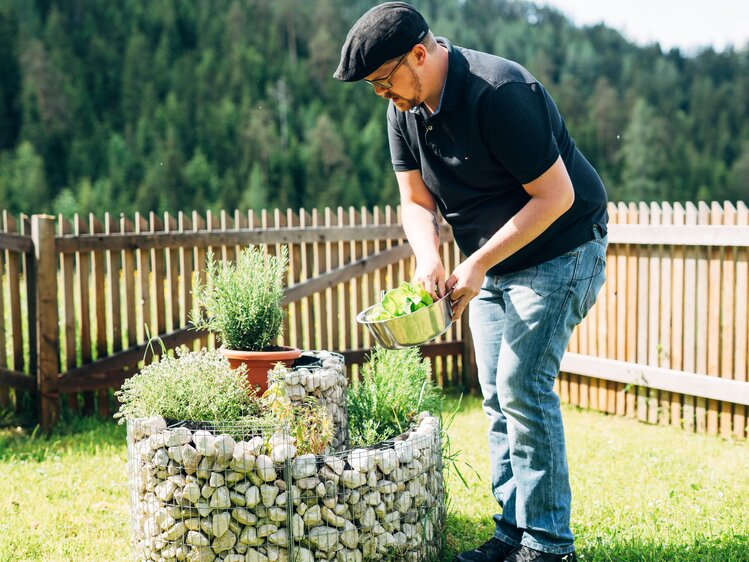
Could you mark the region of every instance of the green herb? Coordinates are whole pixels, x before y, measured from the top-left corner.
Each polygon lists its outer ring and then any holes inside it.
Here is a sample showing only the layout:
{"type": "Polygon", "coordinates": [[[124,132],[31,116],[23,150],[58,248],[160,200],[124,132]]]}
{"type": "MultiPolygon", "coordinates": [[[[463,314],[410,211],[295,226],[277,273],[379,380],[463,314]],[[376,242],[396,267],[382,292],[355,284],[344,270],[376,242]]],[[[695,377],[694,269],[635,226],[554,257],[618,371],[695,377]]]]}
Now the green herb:
{"type": "Polygon", "coordinates": [[[347,393],[347,406],[349,418],[349,439],[352,447],[366,447],[396,436],[406,430],[419,412],[427,410],[434,415],[441,413],[442,401],[442,390],[432,382],[430,362],[422,358],[418,348],[412,348],[400,350],[388,350],[376,347],[363,367],[360,380],[349,387],[347,393]]]}
{"type": "Polygon", "coordinates": [[[145,367],[137,374],[125,381],[120,390],[115,393],[122,405],[116,416],[124,420],[158,415],[173,420],[237,421],[248,416],[256,416],[260,410],[259,400],[247,380],[244,366],[236,370],[231,369],[227,360],[217,351],[202,350],[198,352],[189,351],[186,347],[176,349],[176,356],[163,354],[159,360],[145,367]]]}
{"type": "Polygon", "coordinates": [[[268,255],[257,247],[249,246],[241,251],[234,263],[218,264],[209,250],[207,257],[207,283],[202,284],[196,274],[193,283],[193,294],[201,307],[200,313],[192,318],[194,326],[214,332],[226,348],[244,351],[259,351],[273,344],[281,332],[283,316],[282,302],[285,271],[288,265],[288,249],[283,245],[279,256],[268,255]]]}
{"type": "Polygon", "coordinates": [[[409,314],[433,304],[433,299],[429,293],[420,285],[416,285],[406,282],[399,287],[387,291],[381,302],[373,310],[368,319],[376,321],[386,320],[409,314]]]}
{"type": "Polygon", "coordinates": [[[287,395],[285,378],[291,371],[281,363],[277,363],[271,374],[272,383],[262,397],[266,417],[279,421],[288,423],[290,434],[294,440],[298,455],[307,454],[322,454],[327,452],[334,435],[333,423],[326,407],[313,396],[307,396],[301,401],[292,402],[287,395]]]}

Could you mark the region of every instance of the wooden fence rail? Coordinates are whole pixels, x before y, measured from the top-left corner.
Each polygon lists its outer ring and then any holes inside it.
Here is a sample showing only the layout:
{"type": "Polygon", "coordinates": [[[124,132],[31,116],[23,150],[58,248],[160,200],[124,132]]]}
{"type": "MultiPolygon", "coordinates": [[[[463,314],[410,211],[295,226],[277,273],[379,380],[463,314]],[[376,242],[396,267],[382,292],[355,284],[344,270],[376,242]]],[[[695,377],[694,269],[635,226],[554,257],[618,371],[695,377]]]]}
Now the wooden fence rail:
{"type": "MultiPolygon", "coordinates": [[[[116,405],[111,393],[154,353],[148,337],[158,335],[167,347],[214,345],[210,335],[189,328],[195,305],[190,295],[193,274],[203,277],[206,253],[210,248],[220,260],[232,260],[243,245],[264,243],[271,254],[287,246],[290,260],[284,301],[287,309],[282,341],[304,349],[329,349],[344,353],[354,378],[373,341],[353,319],[358,311],[376,302],[379,292],[411,278],[414,262],[395,208],[378,209],[339,209],[162,215],[46,217],[41,215],[16,219],[4,212],[0,240],[0,408],[18,406],[24,393],[36,394],[40,421],[46,429],[54,423],[60,407],[109,416],[116,405]]],[[[557,387],[563,401],[589,408],[706,433],[747,438],[749,387],[747,372],[747,255],[749,251],[749,227],[746,204],[664,204],[610,205],[607,280],[592,311],[574,333],[557,387]]],[[[465,319],[436,341],[424,346],[438,384],[473,389],[477,385],[470,336],[465,319]]],[[[459,263],[460,254],[445,224],[441,254],[449,271],[459,263]]]]}

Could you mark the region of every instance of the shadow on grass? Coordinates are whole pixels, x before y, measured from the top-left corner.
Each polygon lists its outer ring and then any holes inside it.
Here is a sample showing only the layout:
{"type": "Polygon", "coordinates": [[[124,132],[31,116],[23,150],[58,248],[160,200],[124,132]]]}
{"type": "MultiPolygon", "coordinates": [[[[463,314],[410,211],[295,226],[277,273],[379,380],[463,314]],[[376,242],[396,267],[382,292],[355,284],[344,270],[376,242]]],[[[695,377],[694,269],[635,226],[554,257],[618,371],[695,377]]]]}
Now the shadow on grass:
{"type": "Polygon", "coordinates": [[[126,428],[110,418],[104,419],[96,415],[86,416],[64,416],[49,435],[43,434],[37,427],[19,426],[0,428],[0,461],[23,461],[40,462],[67,454],[81,454],[90,455],[115,453],[119,450],[125,451],[126,443],[126,428]]]}
{"type": "MultiPolygon", "coordinates": [[[[658,544],[648,541],[640,541],[629,539],[619,539],[615,536],[606,536],[602,530],[597,531],[595,536],[585,536],[585,531],[577,530],[577,558],[582,562],[685,562],[689,561],[710,562],[749,562],[749,535],[729,535],[705,537],[697,537],[689,544],[669,544],[669,537],[664,537],[662,543],[658,544]]],[[[452,513],[448,517],[447,535],[443,555],[439,562],[452,562],[458,553],[475,548],[490,538],[495,530],[490,514],[483,518],[472,518],[452,513]]]]}

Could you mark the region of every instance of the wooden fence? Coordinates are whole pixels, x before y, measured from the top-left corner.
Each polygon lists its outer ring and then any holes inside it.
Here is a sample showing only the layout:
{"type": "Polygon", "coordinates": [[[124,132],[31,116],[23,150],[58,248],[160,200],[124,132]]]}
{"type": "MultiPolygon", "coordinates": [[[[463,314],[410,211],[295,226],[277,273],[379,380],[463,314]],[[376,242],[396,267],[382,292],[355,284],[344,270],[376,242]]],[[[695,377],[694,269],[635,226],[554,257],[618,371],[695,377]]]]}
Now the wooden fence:
{"type": "MultiPolygon", "coordinates": [[[[285,298],[288,308],[282,342],[306,349],[330,349],[344,353],[353,378],[372,343],[368,333],[355,323],[356,312],[376,302],[379,291],[411,278],[414,263],[395,209],[338,209],[319,211],[158,215],[57,218],[37,215],[16,220],[4,212],[0,240],[0,317],[5,321],[0,336],[0,408],[19,407],[26,392],[38,401],[40,422],[46,429],[53,425],[61,408],[109,416],[116,405],[111,392],[152,356],[147,339],[158,334],[167,347],[213,345],[210,336],[187,328],[194,304],[191,298],[192,273],[202,274],[207,249],[229,261],[244,244],[266,244],[270,253],[288,245],[290,260],[285,298]]],[[[557,387],[563,401],[598,410],[705,433],[746,438],[749,400],[747,377],[747,255],[749,251],[749,227],[746,204],[671,204],[610,205],[610,242],[607,280],[594,308],[573,335],[557,387]]],[[[470,336],[464,319],[438,340],[423,347],[439,384],[471,390],[477,387],[470,336]]],[[[447,227],[443,229],[442,256],[449,271],[461,258],[447,227]]]]}

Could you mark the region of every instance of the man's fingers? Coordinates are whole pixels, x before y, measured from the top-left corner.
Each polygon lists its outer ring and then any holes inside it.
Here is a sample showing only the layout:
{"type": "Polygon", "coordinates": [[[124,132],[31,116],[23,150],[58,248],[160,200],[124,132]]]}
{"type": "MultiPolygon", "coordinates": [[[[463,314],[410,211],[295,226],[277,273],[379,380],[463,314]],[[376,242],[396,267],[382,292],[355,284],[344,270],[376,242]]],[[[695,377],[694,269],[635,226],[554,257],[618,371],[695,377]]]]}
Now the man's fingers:
{"type": "Polygon", "coordinates": [[[465,307],[467,300],[465,297],[461,297],[456,300],[452,300],[452,320],[457,321],[462,314],[465,307]]]}

